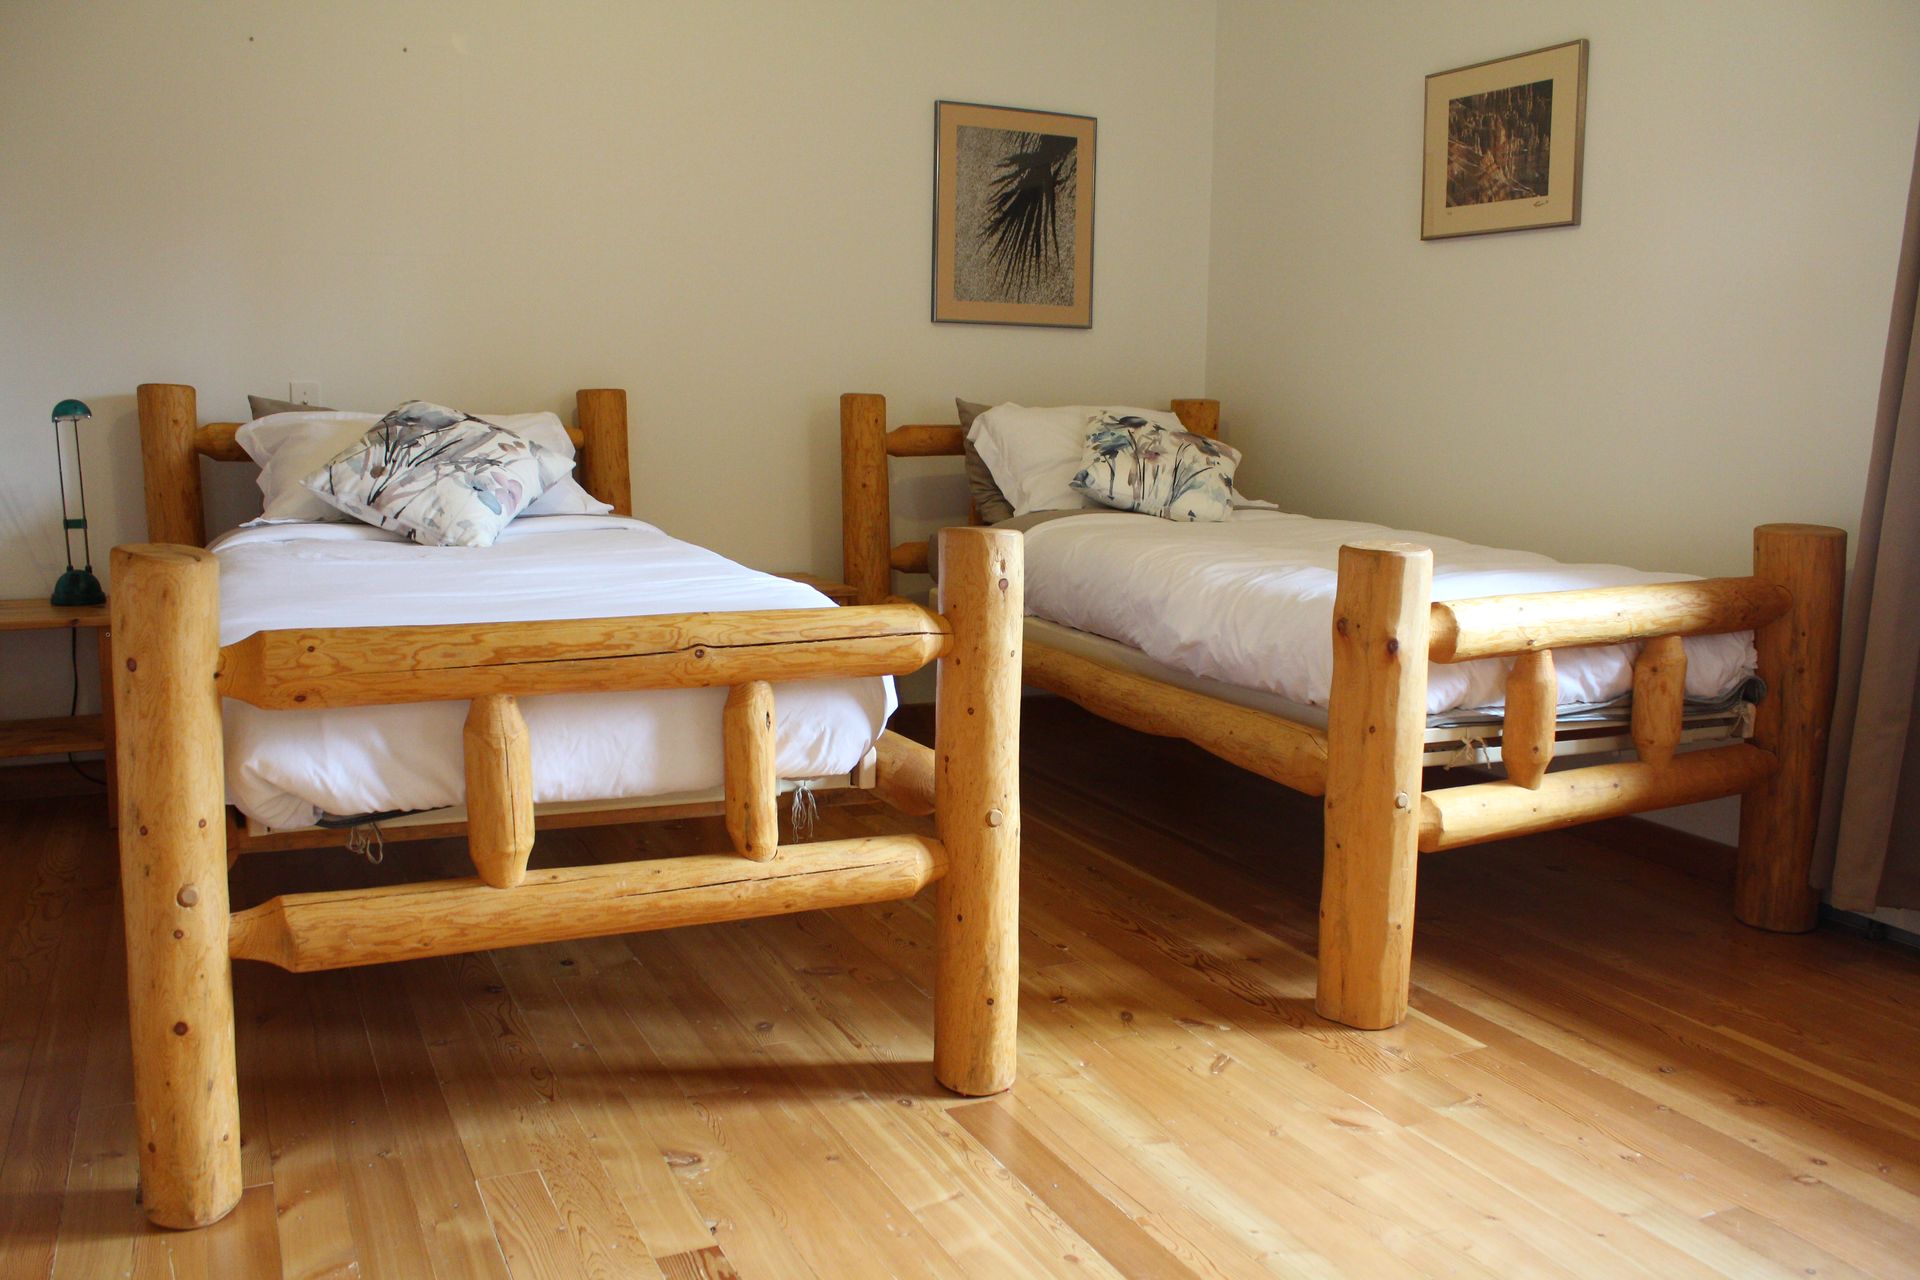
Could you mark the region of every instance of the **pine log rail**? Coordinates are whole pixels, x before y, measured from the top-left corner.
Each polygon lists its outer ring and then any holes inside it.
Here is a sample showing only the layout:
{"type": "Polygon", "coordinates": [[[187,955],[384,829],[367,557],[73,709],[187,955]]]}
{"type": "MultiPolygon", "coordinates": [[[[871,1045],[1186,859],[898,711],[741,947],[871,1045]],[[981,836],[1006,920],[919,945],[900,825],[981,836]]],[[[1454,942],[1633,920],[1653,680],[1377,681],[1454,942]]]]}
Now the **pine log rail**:
{"type": "Polygon", "coordinates": [[[1115,669],[1051,646],[1029,642],[1025,651],[1024,676],[1026,683],[1062,696],[1103,718],[1151,735],[1181,738],[1241,768],[1310,795],[1322,795],[1326,789],[1328,742],[1325,732],[1265,712],[1220,701],[1130,672],[1115,669]]]}
{"type": "MultiPolygon", "coordinates": [[[[904,602],[857,607],[418,627],[298,628],[263,632],[219,646],[218,561],[197,546],[154,544],[114,548],[115,690],[126,728],[119,756],[123,904],[126,918],[136,1124],[145,1210],[156,1225],[187,1229],[219,1220],[242,1192],[230,962],[255,959],[301,972],[906,898],[937,882],[933,1074],[949,1090],[977,1097],[1013,1083],[1018,992],[1019,717],[1023,606],[1021,540],[1006,531],[955,528],[942,533],[946,573],[934,611],[904,602]],[[462,699],[472,877],[278,897],[234,914],[228,907],[221,698],[278,710],[462,699]],[[578,867],[528,869],[534,837],[532,749],[519,698],[546,693],[727,686],[721,717],[727,853],[578,867]],[[775,686],[787,681],[905,674],[933,661],[940,666],[934,748],[885,732],[876,742],[872,795],[908,814],[933,814],[937,837],[908,833],[796,844],[778,841],[775,686]]],[[[191,415],[189,398],[157,395],[174,436],[191,415]]]]}
{"type": "Polygon", "coordinates": [[[465,699],[498,692],[538,694],[726,686],[758,681],[904,674],[945,655],[952,635],[947,621],[915,604],[899,604],[759,612],[707,613],[514,623],[277,630],[258,632],[220,650],[219,693],[269,710],[465,699]]]}
{"type": "Polygon", "coordinates": [[[1755,629],[1787,613],[1793,601],[1781,584],[1753,576],[1485,597],[1435,603],[1431,606],[1430,655],[1434,662],[1452,663],[1549,649],[1622,643],[1665,635],[1702,635],[1755,629]]]}
{"type": "Polygon", "coordinates": [[[1775,775],[1780,765],[1774,753],[1745,743],[1683,753],[1662,766],[1638,761],[1586,766],[1548,774],[1532,788],[1510,781],[1495,781],[1430,790],[1419,798],[1418,851],[1429,853],[1663,808],[1742,794],[1775,775]]]}
{"type": "Polygon", "coordinates": [[[233,915],[229,944],[232,958],[264,961],[300,973],[469,952],[479,937],[488,948],[577,939],[892,900],[912,896],[947,872],[945,848],[937,839],[904,835],[815,842],[783,849],[779,858],[756,861],[728,853],[533,871],[508,894],[470,878],[337,891],[288,894],[233,915]]]}

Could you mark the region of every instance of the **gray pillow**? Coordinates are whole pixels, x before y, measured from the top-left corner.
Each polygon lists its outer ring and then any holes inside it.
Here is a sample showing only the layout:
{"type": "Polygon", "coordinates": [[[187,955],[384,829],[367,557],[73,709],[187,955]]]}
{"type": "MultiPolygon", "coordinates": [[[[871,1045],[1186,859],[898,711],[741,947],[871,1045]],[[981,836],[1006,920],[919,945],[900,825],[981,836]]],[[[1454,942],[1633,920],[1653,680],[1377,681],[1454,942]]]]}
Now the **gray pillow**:
{"type": "MultiPolygon", "coordinates": [[[[965,470],[977,518],[987,526],[1013,517],[1013,508],[1001,492],[990,471],[970,440],[964,440],[965,470]]],[[[978,416],[993,406],[956,398],[956,405],[964,438],[978,416]]]]}
{"type": "Polygon", "coordinates": [[[262,396],[248,395],[251,416],[256,419],[278,413],[305,410],[315,412],[331,412],[326,406],[299,403],[262,396]]]}

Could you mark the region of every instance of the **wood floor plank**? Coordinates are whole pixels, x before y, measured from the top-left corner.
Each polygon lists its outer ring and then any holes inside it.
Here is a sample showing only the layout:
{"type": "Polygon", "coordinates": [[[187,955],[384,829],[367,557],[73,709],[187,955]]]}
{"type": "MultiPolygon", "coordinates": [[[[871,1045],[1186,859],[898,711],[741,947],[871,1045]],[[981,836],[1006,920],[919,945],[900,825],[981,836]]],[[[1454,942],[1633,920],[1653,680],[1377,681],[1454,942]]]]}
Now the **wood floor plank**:
{"type": "Polygon", "coordinates": [[[573,1249],[567,1227],[538,1172],[525,1171],[480,1180],[479,1187],[511,1274],[517,1280],[587,1280],[587,1270],[579,1254],[573,1249]]]}
{"type": "Polygon", "coordinates": [[[948,1114],[947,1109],[901,1098],[892,1105],[835,1107],[827,1119],[866,1165],[921,1222],[946,1253],[970,1275],[1121,1277],[1115,1268],[948,1114]]]}
{"type": "Polygon", "coordinates": [[[1745,1208],[1735,1208],[1704,1218],[1705,1225],[1745,1247],[1746,1256],[1755,1263],[1776,1266],[1784,1273],[1820,1278],[1824,1280],[1868,1280],[1874,1274],[1843,1262],[1761,1215],[1745,1208]]]}
{"type": "Polygon", "coordinates": [[[474,1154],[508,1153],[508,1164],[524,1162],[526,1167],[485,1172],[482,1178],[537,1171],[568,1230],[590,1277],[627,1275],[648,1253],[611,1180],[572,1113],[552,1105],[557,1095],[553,1068],[540,1051],[490,958],[476,955],[418,964],[413,976],[414,1012],[429,1035],[429,1049],[445,1080],[448,1070],[460,1071],[472,1087],[449,1105],[464,1135],[484,1135],[465,1144],[469,1159],[481,1171],[474,1154]]]}
{"type": "Polygon", "coordinates": [[[1204,1273],[1189,1268],[1110,1198],[1071,1167],[1047,1142],[1022,1123],[1010,1106],[995,1100],[959,1106],[948,1113],[1022,1182],[1035,1190],[1054,1212],[1108,1262],[1129,1277],[1187,1280],[1204,1273]]]}
{"type": "MultiPolygon", "coordinates": [[[[1599,1005],[1600,1032],[1590,1028],[1589,1002],[1579,989],[1515,993],[1495,1013],[1527,1031],[1510,1031],[1498,1054],[1483,1059],[1491,1070],[1532,1071],[1547,1078],[1535,1091],[1558,1090],[1572,1100],[1603,1093],[1621,1116],[1669,1136],[1707,1166],[1730,1165],[1769,1186],[1776,1184],[1824,1218],[1829,1213],[1820,1206],[1831,1188],[1842,1195],[1841,1218],[1853,1211],[1846,1201],[1856,1201],[1881,1221],[1911,1221],[1920,1207],[1909,1189],[1899,1150],[1908,1138],[1859,1121],[1818,1102],[1772,1107],[1767,1100],[1802,1100],[1789,1083],[1758,1076],[1749,1063],[1736,1063],[1666,1031],[1637,1035],[1617,1012],[1599,1005]]],[[[1454,1019],[1470,1022],[1473,1016],[1462,1008],[1454,1019]]],[[[1499,1040],[1501,1030],[1484,1031],[1484,1039],[1499,1040]]]]}
{"type": "Polygon", "coordinates": [[[340,1167],[346,1208],[362,1275],[429,1276],[434,1268],[406,1176],[406,1157],[389,1111],[351,975],[335,972],[302,976],[297,980],[307,987],[314,1025],[316,1090],[323,1098],[340,1167]]]}
{"type": "Polygon", "coordinates": [[[51,1272],[53,1280],[93,1280],[97,1277],[133,1275],[135,1267],[135,1252],[146,1223],[134,1192],[138,1174],[132,1104],[80,1111],[51,1272]]]}
{"type": "MultiPolygon", "coordinates": [[[[812,1044],[764,1046],[756,1039],[752,1021],[712,991],[693,968],[727,945],[716,929],[701,929],[648,937],[636,948],[649,972],[666,977],[677,1019],[649,1019],[649,1038],[664,1057],[753,1064],[738,1089],[702,1090],[700,1076],[689,1077],[709,1128],[728,1137],[733,1153],[759,1194],[786,1221],[795,1246],[819,1275],[847,1274],[861,1267],[891,1268],[891,1274],[958,1277],[961,1271],[895,1196],[836,1139],[820,1108],[836,1101],[851,1102],[844,1071],[820,1073],[810,1069],[820,1056],[812,1044]]],[[[778,993],[762,997],[779,1003],[778,993]]]]}
{"type": "Polygon", "coordinates": [[[90,994],[97,990],[103,950],[92,942],[112,921],[112,901],[96,896],[71,906],[61,922],[65,928],[53,953],[60,959],[45,980],[44,995],[22,1055],[17,1100],[0,1160],[0,1244],[7,1265],[26,1274],[46,1274],[54,1255],[75,1138],[75,1126],[89,1044],[90,994]]]}
{"type": "Polygon", "coordinates": [[[295,1274],[284,1266],[279,1251],[276,1202],[271,1184],[247,1187],[233,1213],[211,1226],[195,1232],[149,1232],[142,1242],[151,1241],[162,1254],[174,1280],[231,1280],[235,1277],[271,1277],[295,1274]]]}
{"type": "Polygon", "coordinates": [[[631,1062],[629,1042],[635,1035],[629,1023],[598,1018],[590,1030],[577,1011],[593,1000],[578,969],[550,950],[525,948],[496,954],[496,962],[554,1072],[559,1100],[573,1111],[648,1251],[656,1258],[704,1250],[711,1246],[713,1233],[685,1193],[617,1071],[608,1062],[631,1062]]]}
{"type": "Polygon", "coordinates": [[[414,1213],[435,1275],[445,1280],[475,1277],[503,1280],[507,1274],[505,1262],[433,1068],[426,1044],[405,1000],[394,999],[391,980],[360,968],[348,973],[366,1022],[370,1052],[391,1122],[393,1148],[400,1158],[409,1209],[414,1213]]]}
{"type": "Polygon", "coordinates": [[[272,1140],[272,1183],[279,1233],[278,1253],[285,1276],[307,1278],[354,1276],[359,1273],[359,1257],[347,1195],[348,1161],[337,1145],[330,1085],[314,1069],[320,1058],[319,1023],[310,996],[314,986],[298,976],[271,970],[259,990],[265,1009],[255,1029],[265,1042],[260,1052],[273,1069],[249,1083],[263,1092],[272,1140]]]}
{"type": "Polygon", "coordinates": [[[680,1187],[711,1232],[716,1245],[743,1275],[806,1278],[816,1275],[727,1144],[728,1132],[714,1123],[708,1110],[687,1097],[674,1073],[667,1068],[642,1027],[653,1026],[663,1003],[647,972],[619,940],[590,940],[557,948],[581,970],[580,985],[567,990],[584,1028],[602,1045],[619,1045],[626,1096],[680,1187]]]}

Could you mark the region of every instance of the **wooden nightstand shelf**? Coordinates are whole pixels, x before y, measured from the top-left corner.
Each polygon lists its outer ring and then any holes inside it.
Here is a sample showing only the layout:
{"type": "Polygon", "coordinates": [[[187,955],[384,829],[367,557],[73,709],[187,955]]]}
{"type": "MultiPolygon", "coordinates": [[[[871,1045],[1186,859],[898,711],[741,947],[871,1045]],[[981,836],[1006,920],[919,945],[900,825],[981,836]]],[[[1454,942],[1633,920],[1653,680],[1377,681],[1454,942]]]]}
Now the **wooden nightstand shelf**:
{"type": "Polygon", "coordinates": [[[0,759],[36,755],[61,755],[84,751],[101,750],[105,759],[109,825],[117,823],[117,783],[115,766],[109,610],[107,606],[59,607],[37,600],[0,600],[0,632],[97,629],[102,714],[32,719],[0,720],[0,759]]]}

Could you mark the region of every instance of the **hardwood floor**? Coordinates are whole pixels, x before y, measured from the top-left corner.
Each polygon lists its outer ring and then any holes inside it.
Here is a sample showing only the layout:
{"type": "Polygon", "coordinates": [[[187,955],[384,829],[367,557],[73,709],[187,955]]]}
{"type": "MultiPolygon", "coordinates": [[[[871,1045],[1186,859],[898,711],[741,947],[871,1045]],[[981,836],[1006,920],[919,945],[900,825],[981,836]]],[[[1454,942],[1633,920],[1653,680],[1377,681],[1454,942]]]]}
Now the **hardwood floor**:
{"type": "MultiPolygon", "coordinates": [[[[1920,1275],[1920,958],[1835,931],[1769,936],[1733,923],[1723,867],[1694,865],[1683,844],[1630,822],[1429,857],[1421,865],[1413,1015],[1396,1031],[1359,1034],[1319,1020],[1311,1010],[1319,851],[1318,806],[1174,744],[1129,735],[1056,703],[1031,701],[1028,712],[1020,1081],[1007,1096],[958,1100],[930,1080],[930,893],[907,903],[299,977],[250,963],[236,968],[246,1194],[234,1215],[198,1234],[147,1230],[137,1207],[114,852],[95,797],[0,798],[0,961],[0,1276],[720,1277],[1817,1276],[1920,1275]]],[[[254,855],[235,871],[238,905],[278,889],[462,872],[463,845],[394,846],[373,869],[339,851],[254,855]]],[[[544,836],[535,864],[723,847],[717,821],[544,836]]],[[[822,811],[822,834],[859,834],[882,819],[856,808],[822,811]]]]}

